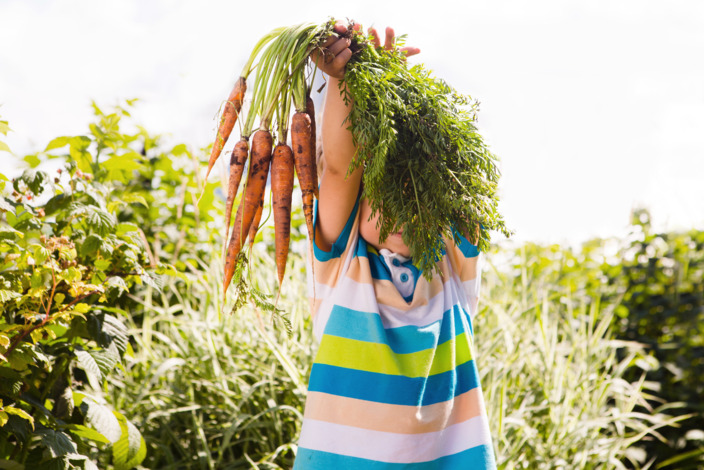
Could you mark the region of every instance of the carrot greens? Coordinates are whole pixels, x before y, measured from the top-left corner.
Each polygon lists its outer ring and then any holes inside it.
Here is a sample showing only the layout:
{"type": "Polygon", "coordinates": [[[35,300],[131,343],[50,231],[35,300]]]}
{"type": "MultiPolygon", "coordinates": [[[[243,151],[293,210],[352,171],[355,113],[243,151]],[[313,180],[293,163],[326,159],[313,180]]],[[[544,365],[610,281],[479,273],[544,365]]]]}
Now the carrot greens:
{"type": "Polygon", "coordinates": [[[489,249],[489,230],[496,230],[511,236],[498,209],[497,185],[499,176],[496,157],[490,152],[476,126],[477,102],[459,93],[442,80],[432,77],[429,71],[421,65],[408,66],[402,51],[375,48],[370,38],[349,29],[349,33],[356,44],[356,51],[348,63],[341,91],[353,104],[348,123],[358,149],[349,171],[364,166],[363,196],[367,198],[374,214],[378,212],[382,240],[403,227],[403,238],[414,259],[427,277],[431,275],[445,245],[441,236],[452,238],[462,233],[483,252],[489,249]]]}

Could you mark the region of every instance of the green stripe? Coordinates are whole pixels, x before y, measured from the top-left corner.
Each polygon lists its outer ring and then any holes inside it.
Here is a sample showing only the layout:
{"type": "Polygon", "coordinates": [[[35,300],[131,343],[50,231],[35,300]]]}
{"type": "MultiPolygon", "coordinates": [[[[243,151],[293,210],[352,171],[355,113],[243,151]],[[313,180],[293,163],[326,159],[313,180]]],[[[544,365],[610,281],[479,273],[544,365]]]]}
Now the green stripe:
{"type": "Polygon", "coordinates": [[[462,333],[437,347],[411,353],[395,354],[388,344],[368,342],[328,335],[324,335],[315,362],[321,364],[382,374],[410,377],[425,377],[449,371],[473,359],[466,332],[462,333]]]}

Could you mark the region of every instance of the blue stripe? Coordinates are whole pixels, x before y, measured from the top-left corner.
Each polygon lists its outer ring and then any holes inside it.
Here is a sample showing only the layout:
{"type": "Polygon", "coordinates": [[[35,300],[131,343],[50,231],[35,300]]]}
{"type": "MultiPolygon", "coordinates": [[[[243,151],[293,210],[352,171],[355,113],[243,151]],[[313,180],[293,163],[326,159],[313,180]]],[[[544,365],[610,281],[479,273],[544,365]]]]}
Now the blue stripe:
{"type": "Polygon", "coordinates": [[[386,329],[383,325],[379,314],[353,310],[336,304],[332,310],[323,334],[368,342],[388,344],[394,353],[399,354],[412,353],[436,347],[469,330],[471,335],[471,326],[469,316],[457,305],[446,311],[441,319],[424,326],[415,326],[411,325],[386,329]]]}
{"type": "Polygon", "coordinates": [[[369,250],[368,255],[369,262],[371,274],[374,279],[392,281],[389,269],[386,265],[381,256],[375,253],[371,250],[369,250]]]}
{"type": "Polygon", "coordinates": [[[492,448],[486,445],[479,445],[458,453],[439,458],[433,461],[416,463],[391,463],[376,461],[326,452],[313,450],[299,447],[293,470],[318,470],[323,469],[346,470],[460,470],[490,470],[497,469],[492,448]]]}
{"type": "Polygon", "coordinates": [[[455,230],[453,230],[454,241],[456,245],[460,250],[465,257],[468,258],[476,257],[480,254],[477,246],[468,241],[468,239],[455,230]]]}
{"type": "Polygon", "coordinates": [[[381,403],[415,406],[424,406],[446,401],[479,386],[478,374],[474,361],[470,360],[452,370],[427,377],[410,377],[389,375],[322,364],[314,363],[312,367],[309,385],[309,391],[319,392],[381,403]]]}

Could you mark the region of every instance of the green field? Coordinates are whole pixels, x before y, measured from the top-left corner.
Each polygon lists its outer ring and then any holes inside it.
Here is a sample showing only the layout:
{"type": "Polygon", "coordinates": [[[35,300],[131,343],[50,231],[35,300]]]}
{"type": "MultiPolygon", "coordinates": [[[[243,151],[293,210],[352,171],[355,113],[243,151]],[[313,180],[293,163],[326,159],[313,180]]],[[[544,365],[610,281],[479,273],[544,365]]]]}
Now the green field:
{"type": "MultiPolygon", "coordinates": [[[[0,469],[135,468],[170,469],[290,468],[295,454],[310,365],[315,351],[305,293],[305,223],[299,206],[293,213],[293,246],[281,295],[275,306],[276,280],[273,252],[273,229],[265,226],[259,233],[245,273],[247,304],[232,312],[237,293],[231,288],[227,305],[221,305],[222,239],[224,212],[221,181],[212,181],[199,201],[206,151],[169,145],[130,122],[129,108],[97,109],[86,135],[57,138],[38,154],[12,158],[29,169],[14,181],[0,175],[0,454],[0,469]]],[[[628,238],[594,240],[577,247],[498,241],[485,257],[480,305],[474,326],[478,363],[500,469],[703,468],[704,462],[704,232],[654,233],[646,210],[635,211],[628,238]]]]}

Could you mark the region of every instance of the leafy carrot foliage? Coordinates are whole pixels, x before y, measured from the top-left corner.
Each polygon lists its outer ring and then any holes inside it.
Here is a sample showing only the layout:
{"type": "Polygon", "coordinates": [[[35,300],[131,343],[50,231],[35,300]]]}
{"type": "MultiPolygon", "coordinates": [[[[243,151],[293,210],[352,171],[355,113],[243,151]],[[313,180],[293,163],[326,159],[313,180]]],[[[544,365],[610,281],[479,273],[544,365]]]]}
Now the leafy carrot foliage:
{"type": "Polygon", "coordinates": [[[510,233],[497,209],[498,202],[497,187],[499,173],[496,156],[490,152],[475,124],[478,103],[459,93],[442,80],[435,78],[421,65],[408,66],[402,52],[376,49],[368,37],[353,36],[359,47],[348,64],[345,79],[345,99],[354,101],[348,120],[358,151],[349,171],[364,166],[363,195],[369,199],[373,212],[380,212],[381,238],[385,239],[392,232],[403,228],[403,239],[426,275],[430,276],[444,247],[441,236],[452,238],[458,232],[466,236],[484,252],[489,248],[489,230],[498,230],[508,237],[510,233]]]}

